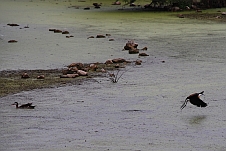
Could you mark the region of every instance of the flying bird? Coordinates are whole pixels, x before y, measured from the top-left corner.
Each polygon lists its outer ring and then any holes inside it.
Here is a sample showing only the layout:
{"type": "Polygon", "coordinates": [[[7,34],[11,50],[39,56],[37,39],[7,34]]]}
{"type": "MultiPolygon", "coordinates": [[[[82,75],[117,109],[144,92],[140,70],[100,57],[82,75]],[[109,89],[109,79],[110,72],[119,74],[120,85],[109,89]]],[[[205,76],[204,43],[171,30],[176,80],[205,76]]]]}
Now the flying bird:
{"type": "Polygon", "coordinates": [[[203,91],[199,93],[196,93],[192,94],[186,98],[184,103],[183,104],[180,109],[182,110],[187,104],[188,101],[190,101],[190,103],[198,107],[206,107],[207,105],[207,103],[203,102],[200,98],[201,95],[205,95],[203,93],[205,92],[203,91]]]}
{"type": "Polygon", "coordinates": [[[23,104],[19,106],[18,107],[18,102],[15,102],[11,105],[16,105],[16,108],[19,109],[34,109],[36,107],[31,105],[33,104],[31,103],[23,104]]]}

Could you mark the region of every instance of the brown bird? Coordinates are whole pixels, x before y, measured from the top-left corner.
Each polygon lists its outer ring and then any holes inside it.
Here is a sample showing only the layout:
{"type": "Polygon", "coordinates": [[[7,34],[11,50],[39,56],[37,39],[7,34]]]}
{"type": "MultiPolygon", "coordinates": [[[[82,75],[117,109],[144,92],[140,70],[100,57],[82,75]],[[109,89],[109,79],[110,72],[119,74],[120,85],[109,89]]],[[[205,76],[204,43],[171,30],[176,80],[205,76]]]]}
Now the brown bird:
{"type": "Polygon", "coordinates": [[[11,105],[16,105],[16,108],[19,109],[34,109],[36,107],[31,105],[33,104],[31,103],[23,104],[19,106],[18,107],[18,102],[15,102],[11,105]]]}
{"type": "Polygon", "coordinates": [[[207,103],[203,102],[200,98],[201,95],[205,95],[203,93],[205,92],[203,91],[199,93],[196,93],[192,94],[185,99],[185,101],[181,107],[181,110],[186,106],[188,101],[190,101],[190,103],[198,107],[206,107],[207,105],[207,103]]]}

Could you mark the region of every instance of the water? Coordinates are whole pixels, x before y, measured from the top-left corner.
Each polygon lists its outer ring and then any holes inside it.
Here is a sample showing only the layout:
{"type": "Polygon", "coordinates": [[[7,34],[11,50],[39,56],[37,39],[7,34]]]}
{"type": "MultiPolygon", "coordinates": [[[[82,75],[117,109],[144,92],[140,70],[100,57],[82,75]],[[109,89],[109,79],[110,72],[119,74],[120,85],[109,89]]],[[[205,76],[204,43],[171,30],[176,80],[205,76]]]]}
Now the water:
{"type": "MultiPolygon", "coordinates": [[[[109,58],[123,57],[130,60],[141,59],[144,63],[140,66],[126,66],[128,70],[116,84],[111,83],[108,78],[97,78],[92,81],[85,82],[81,85],[76,85],[47,89],[28,91],[0,98],[0,119],[1,123],[0,132],[0,151],[6,151],[23,150],[44,151],[98,150],[131,150],[188,151],[192,150],[203,151],[224,151],[226,147],[225,142],[226,132],[224,115],[226,98],[224,94],[226,86],[225,77],[226,70],[225,61],[226,56],[225,51],[225,25],[208,22],[202,22],[176,19],[166,24],[167,18],[160,20],[151,18],[151,22],[147,21],[147,14],[131,24],[123,21],[123,17],[104,19],[99,23],[93,21],[102,18],[97,10],[91,13],[78,10],[64,9],[58,5],[57,9],[65,10],[62,20],[52,18],[48,21],[43,16],[37,21],[31,20],[30,29],[21,29],[3,26],[8,23],[7,18],[3,18],[4,23],[0,24],[2,37],[0,41],[2,46],[1,51],[1,70],[11,69],[59,68],[72,62],[103,62],[109,58]],[[187,96],[194,92],[205,91],[204,101],[208,103],[208,108],[197,108],[189,103],[181,112],[180,107],[187,96]],[[147,45],[149,57],[139,57],[135,55],[130,55],[126,52],[121,50],[128,39],[135,39],[141,48],[147,45]],[[48,32],[49,27],[67,28],[76,37],[67,39],[63,36],[48,32]],[[22,110],[16,109],[9,105],[16,101],[22,103],[32,102],[37,107],[33,110],[22,110]],[[106,39],[85,39],[91,35],[109,32],[116,41],[110,42],[106,39]],[[76,17],[79,22],[77,26],[72,26],[70,17],[73,11],[81,14],[76,17]],[[23,41],[12,45],[4,42],[17,35],[23,41]],[[83,15],[92,19],[82,19],[83,15]],[[40,20],[47,21],[41,24],[40,20]],[[118,23],[122,22],[123,26],[118,23]],[[20,36],[24,34],[28,36],[20,36]]],[[[19,24],[26,24],[27,18],[22,18],[21,22],[12,16],[19,24]]],[[[35,7],[37,3],[27,3],[35,7]]],[[[41,8],[40,12],[48,13],[41,8]]]]}

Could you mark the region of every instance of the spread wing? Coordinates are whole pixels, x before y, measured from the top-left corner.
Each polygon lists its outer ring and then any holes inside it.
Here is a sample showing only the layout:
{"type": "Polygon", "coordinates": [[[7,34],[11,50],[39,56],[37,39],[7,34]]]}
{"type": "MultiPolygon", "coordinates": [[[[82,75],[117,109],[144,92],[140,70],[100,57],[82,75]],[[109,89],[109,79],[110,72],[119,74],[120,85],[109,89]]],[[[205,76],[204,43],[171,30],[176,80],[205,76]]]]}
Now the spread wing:
{"type": "Polygon", "coordinates": [[[191,99],[190,98],[190,103],[198,107],[206,107],[207,105],[207,103],[203,102],[198,96],[197,98],[193,99],[195,98],[191,99]]]}

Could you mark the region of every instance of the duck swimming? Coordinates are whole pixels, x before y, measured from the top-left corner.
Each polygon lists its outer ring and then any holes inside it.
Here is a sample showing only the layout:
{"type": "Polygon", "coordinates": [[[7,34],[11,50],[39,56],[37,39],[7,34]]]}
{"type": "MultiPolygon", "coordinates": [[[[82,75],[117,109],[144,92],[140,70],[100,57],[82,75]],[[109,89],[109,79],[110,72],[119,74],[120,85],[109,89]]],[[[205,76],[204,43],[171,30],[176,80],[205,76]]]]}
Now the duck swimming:
{"type": "Polygon", "coordinates": [[[19,106],[18,107],[18,102],[15,102],[11,105],[16,105],[16,108],[19,109],[34,109],[36,107],[31,105],[33,104],[31,103],[23,104],[19,106]]]}

